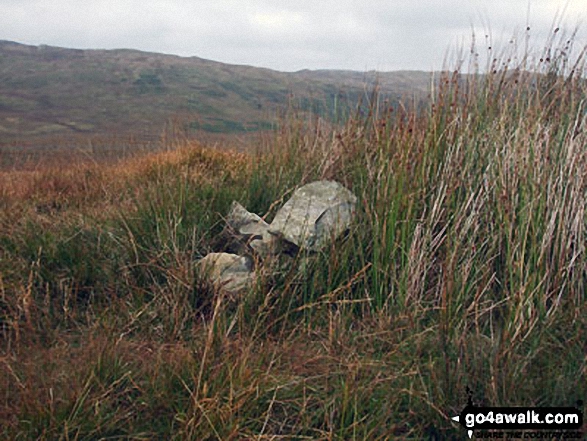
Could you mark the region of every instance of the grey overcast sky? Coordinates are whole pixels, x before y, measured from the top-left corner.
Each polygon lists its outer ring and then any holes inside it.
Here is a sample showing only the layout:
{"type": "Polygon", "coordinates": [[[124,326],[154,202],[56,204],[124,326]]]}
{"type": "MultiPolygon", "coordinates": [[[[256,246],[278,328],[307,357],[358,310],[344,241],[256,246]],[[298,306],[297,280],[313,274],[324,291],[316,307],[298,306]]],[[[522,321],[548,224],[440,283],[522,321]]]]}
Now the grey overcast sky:
{"type": "Polygon", "coordinates": [[[527,22],[531,26],[530,35],[535,47],[542,44],[557,15],[564,13],[560,30],[570,32],[579,24],[578,45],[586,45],[585,30],[581,24],[587,17],[587,0],[254,0],[0,0],[0,39],[30,44],[38,44],[87,49],[129,48],[187,56],[196,56],[228,63],[252,65],[286,71],[323,68],[383,71],[405,69],[429,70],[442,68],[445,54],[453,61],[457,46],[468,48],[474,26],[480,48],[486,46],[485,35],[491,34],[493,48],[504,46],[517,31],[519,41],[523,40],[527,22]]]}

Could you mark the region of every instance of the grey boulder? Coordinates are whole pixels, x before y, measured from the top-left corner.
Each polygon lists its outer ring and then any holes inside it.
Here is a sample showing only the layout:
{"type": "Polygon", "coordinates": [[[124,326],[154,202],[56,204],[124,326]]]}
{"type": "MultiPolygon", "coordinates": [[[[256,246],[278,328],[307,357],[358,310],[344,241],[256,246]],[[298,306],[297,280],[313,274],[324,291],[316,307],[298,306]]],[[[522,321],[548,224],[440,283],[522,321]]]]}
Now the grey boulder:
{"type": "Polygon", "coordinates": [[[357,198],[353,193],[337,182],[324,180],[310,183],[297,189],[292,196],[277,213],[268,230],[268,232],[296,245],[301,249],[313,251],[317,251],[323,248],[335,238],[348,229],[354,215],[357,198]]]}

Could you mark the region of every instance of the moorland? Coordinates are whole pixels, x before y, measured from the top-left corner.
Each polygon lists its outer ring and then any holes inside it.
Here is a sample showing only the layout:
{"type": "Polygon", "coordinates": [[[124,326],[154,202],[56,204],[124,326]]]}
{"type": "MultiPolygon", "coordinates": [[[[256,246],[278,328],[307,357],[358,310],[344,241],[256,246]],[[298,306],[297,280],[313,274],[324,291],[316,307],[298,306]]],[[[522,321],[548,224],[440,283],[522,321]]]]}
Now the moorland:
{"type": "Polygon", "coordinates": [[[132,152],[125,128],[157,124],[159,128],[181,106],[202,118],[195,134],[184,128],[198,119],[180,119],[180,129],[155,138],[156,149],[101,162],[98,143],[83,161],[64,154],[23,167],[7,160],[0,176],[0,429],[4,439],[220,439],[322,439],[326,440],[463,439],[466,431],[450,419],[466,406],[469,390],[475,403],[492,406],[573,406],[587,395],[586,209],[587,195],[587,87],[583,54],[571,59],[565,41],[540,51],[549,57],[499,58],[481,73],[447,70],[431,83],[426,102],[415,105],[395,99],[406,90],[387,90],[390,100],[357,88],[365,99],[338,115],[302,101],[288,106],[287,94],[305,84],[337,94],[324,78],[349,79],[360,74],[302,72],[288,75],[242,67],[227,69],[218,63],[132,52],[74,52],[1,43],[0,124],[5,143],[15,151],[26,141],[42,150],[47,135],[75,144],[78,136],[113,135],[132,152]],[[227,250],[225,218],[234,199],[269,221],[294,188],[318,179],[337,180],[358,195],[357,214],[347,235],[320,252],[294,257],[307,259],[304,266],[265,274],[242,297],[229,298],[206,282],[194,263],[209,252],[227,250]],[[196,137],[200,132],[237,127],[240,132],[262,127],[248,149],[219,148],[196,137]],[[266,107],[283,104],[278,120],[263,119],[266,107]],[[116,77],[105,75],[108,58],[116,77]],[[94,86],[76,90],[78,80],[94,86]],[[91,63],[82,70],[78,59],[91,63]]]}

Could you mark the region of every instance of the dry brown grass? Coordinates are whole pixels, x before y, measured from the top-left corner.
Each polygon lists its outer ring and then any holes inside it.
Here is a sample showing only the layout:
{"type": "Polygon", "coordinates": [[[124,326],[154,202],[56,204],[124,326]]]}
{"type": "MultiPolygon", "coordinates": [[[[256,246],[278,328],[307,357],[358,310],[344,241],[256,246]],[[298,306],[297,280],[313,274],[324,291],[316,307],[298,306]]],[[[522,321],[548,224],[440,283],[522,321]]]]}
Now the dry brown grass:
{"type": "Polygon", "coordinates": [[[230,179],[245,175],[251,164],[251,155],[227,149],[207,148],[196,142],[192,141],[175,145],[173,149],[120,160],[114,163],[99,163],[90,159],[83,161],[64,162],[57,165],[50,162],[45,165],[39,165],[33,170],[18,170],[0,171],[0,204],[6,210],[31,203],[35,204],[37,212],[58,212],[67,206],[74,206],[76,210],[93,209],[97,212],[108,211],[108,206],[121,204],[120,195],[130,187],[136,187],[138,191],[146,180],[157,178],[169,173],[174,173],[189,180],[213,182],[221,177],[230,179]]]}

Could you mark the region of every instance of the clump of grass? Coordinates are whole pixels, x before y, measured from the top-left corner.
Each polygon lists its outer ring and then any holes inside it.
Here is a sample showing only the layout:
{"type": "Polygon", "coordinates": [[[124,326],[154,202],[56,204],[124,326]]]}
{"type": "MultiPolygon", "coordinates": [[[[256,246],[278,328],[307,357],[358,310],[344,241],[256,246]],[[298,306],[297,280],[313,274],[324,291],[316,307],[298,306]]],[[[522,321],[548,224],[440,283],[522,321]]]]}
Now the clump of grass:
{"type": "Polygon", "coordinates": [[[13,190],[1,193],[4,207],[0,237],[0,324],[5,355],[0,366],[1,413],[7,438],[75,438],[268,439],[278,437],[320,439],[458,439],[462,434],[448,418],[463,409],[468,386],[476,401],[495,406],[571,405],[586,395],[585,320],[587,161],[585,55],[567,59],[561,50],[550,48],[549,62],[510,58],[484,73],[444,72],[436,82],[429,105],[391,105],[373,98],[342,125],[330,125],[317,118],[294,117],[270,138],[264,136],[259,154],[223,152],[179,141],[173,150],[119,164],[56,174],[52,185],[29,187],[10,175],[25,199],[18,201],[13,190]],[[355,192],[359,200],[356,219],[349,233],[321,253],[295,256],[304,264],[266,275],[243,297],[231,300],[202,283],[192,263],[204,254],[227,249],[219,234],[233,198],[269,220],[295,187],[317,179],[337,179],[355,192]]]}

